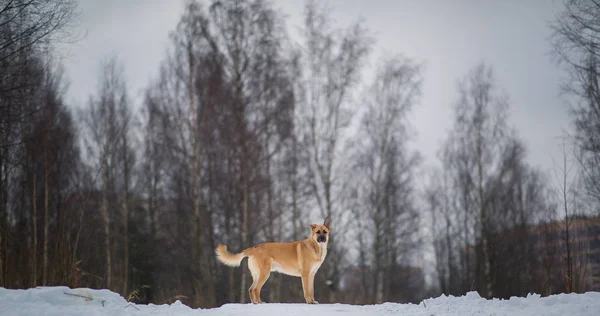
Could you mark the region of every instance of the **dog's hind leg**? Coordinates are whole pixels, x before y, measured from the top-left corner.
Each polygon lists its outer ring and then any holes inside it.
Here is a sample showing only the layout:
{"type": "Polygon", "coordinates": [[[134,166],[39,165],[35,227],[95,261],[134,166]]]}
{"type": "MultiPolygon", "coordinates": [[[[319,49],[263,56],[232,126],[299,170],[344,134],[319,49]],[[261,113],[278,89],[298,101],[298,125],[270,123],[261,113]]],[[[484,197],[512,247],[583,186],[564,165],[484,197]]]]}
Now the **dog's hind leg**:
{"type": "Polygon", "coordinates": [[[255,297],[258,302],[258,303],[262,303],[260,296],[261,290],[264,285],[268,279],[270,275],[272,264],[272,258],[266,258],[257,263],[261,266],[260,267],[259,275],[257,284],[254,290],[255,292],[255,297]]]}
{"type": "Polygon", "coordinates": [[[260,269],[256,260],[254,257],[249,257],[248,264],[248,269],[250,270],[253,281],[248,291],[250,299],[252,303],[256,304],[260,301],[255,296],[255,290],[258,284],[259,277],[260,273],[260,269]]]}

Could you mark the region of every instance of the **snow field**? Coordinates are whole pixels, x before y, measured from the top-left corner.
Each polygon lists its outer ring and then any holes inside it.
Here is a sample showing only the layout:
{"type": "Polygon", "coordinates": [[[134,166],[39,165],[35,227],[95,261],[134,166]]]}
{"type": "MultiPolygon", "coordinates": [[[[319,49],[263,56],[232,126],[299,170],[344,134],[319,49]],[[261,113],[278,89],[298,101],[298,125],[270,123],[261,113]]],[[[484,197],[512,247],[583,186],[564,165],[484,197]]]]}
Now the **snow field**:
{"type": "Polygon", "coordinates": [[[340,304],[323,304],[319,305],[266,303],[258,305],[246,304],[227,304],[219,308],[209,309],[192,309],[178,301],[172,304],[158,305],[139,305],[129,303],[118,294],[107,290],[95,290],[83,288],[73,289],[66,287],[39,287],[34,289],[20,290],[11,290],[0,288],[0,316],[33,316],[37,315],[60,316],[78,315],[93,316],[145,315],[196,316],[258,316],[273,315],[296,316],[317,315],[321,316],[338,315],[342,316],[383,315],[446,316],[493,315],[529,316],[534,315],[600,316],[600,292],[589,292],[582,294],[563,294],[546,297],[531,295],[525,298],[512,297],[508,300],[488,300],[481,298],[475,291],[461,297],[445,296],[428,299],[418,304],[385,303],[380,305],[369,305],[363,306],[340,304]]]}

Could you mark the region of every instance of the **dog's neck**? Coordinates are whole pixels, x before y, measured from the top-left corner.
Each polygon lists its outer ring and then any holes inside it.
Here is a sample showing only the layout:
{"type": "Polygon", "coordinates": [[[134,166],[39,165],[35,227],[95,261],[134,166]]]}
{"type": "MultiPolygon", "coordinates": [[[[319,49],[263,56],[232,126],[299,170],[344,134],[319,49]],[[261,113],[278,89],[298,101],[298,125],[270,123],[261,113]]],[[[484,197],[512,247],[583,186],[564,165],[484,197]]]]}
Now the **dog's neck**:
{"type": "Polygon", "coordinates": [[[319,257],[321,262],[324,260],[327,253],[327,243],[318,243],[318,245],[320,249],[319,257]]]}
{"type": "Polygon", "coordinates": [[[323,261],[327,253],[327,242],[321,243],[316,242],[313,238],[308,238],[307,241],[308,243],[315,252],[320,261],[323,261]]]}

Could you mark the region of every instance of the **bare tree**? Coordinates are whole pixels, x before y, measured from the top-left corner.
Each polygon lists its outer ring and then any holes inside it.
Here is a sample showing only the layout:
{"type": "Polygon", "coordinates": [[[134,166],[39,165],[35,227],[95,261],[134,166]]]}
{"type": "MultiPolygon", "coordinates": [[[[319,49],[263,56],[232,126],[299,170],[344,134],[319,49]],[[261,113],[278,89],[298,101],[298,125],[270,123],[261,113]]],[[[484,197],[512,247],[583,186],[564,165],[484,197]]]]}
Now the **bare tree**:
{"type": "Polygon", "coordinates": [[[487,189],[488,185],[492,180],[494,173],[498,171],[500,165],[499,154],[502,150],[505,136],[507,129],[506,125],[507,105],[506,97],[497,92],[491,69],[481,63],[470,72],[468,76],[461,83],[459,89],[460,95],[457,107],[455,132],[462,143],[460,150],[473,159],[474,173],[463,174],[468,177],[467,183],[475,188],[474,200],[478,210],[476,222],[478,226],[478,237],[481,243],[480,255],[476,257],[477,266],[481,268],[482,280],[480,291],[484,297],[493,297],[490,254],[488,242],[493,228],[489,215],[489,200],[493,193],[487,189]]]}
{"type": "Polygon", "coordinates": [[[32,196],[33,212],[32,221],[33,231],[32,268],[33,279],[32,284],[33,287],[37,286],[37,247],[38,243],[37,230],[37,198],[36,167],[36,163],[34,160],[33,164],[32,181],[32,196]]]}
{"type": "MultiPolygon", "coordinates": [[[[248,247],[261,232],[271,239],[275,232],[273,222],[281,217],[275,192],[277,187],[274,182],[278,171],[282,144],[289,136],[290,117],[293,113],[293,100],[286,59],[282,52],[283,26],[278,14],[269,4],[261,1],[215,1],[205,10],[198,2],[190,1],[177,29],[173,34],[173,46],[161,72],[157,88],[151,94],[152,110],[159,123],[155,146],[170,149],[161,159],[167,159],[164,184],[177,200],[191,200],[193,248],[194,283],[193,287],[195,304],[202,306],[214,306],[221,298],[215,291],[223,291],[213,278],[219,277],[222,267],[217,266],[213,256],[199,255],[211,253],[215,244],[215,231],[224,231],[231,246],[248,247]],[[270,216],[272,226],[258,227],[260,216],[270,216]]],[[[245,268],[238,277],[234,270],[227,271],[229,300],[244,301],[247,289],[244,284],[247,278],[245,268]],[[233,292],[235,286],[239,291],[233,292]]],[[[187,238],[186,233],[177,231],[181,238],[187,238]]]]}
{"type": "Polygon", "coordinates": [[[440,152],[440,162],[443,169],[432,178],[425,192],[425,198],[434,217],[434,231],[433,236],[439,282],[442,291],[457,294],[476,289],[485,297],[509,297],[513,295],[524,295],[530,291],[537,275],[536,267],[540,266],[535,245],[530,241],[536,238],[537,230],[531,227],[554,210],[547,202],[548,189],[543,179],[543,173],[526,163],[526,149],[514,130],[507,125],[508,105],[506,94],[500,93],[490,68],[482,64],[472,70],[459,85],[459,98],[455,106],[455,118],[454,125],[440,152]]]}
{"type": "Polygon", "coordinates": [[[579,239],[578,233],[574,221],[577,217],[582,215],[582,201],[577,191],[578,181],[578,176],[573,159],[569,157],[566,141],[566,136],[563,134],[561,147],[562,153],[562,161],[559,163],[555,162],[554,170],[554,174],[556,182],[555,195],[557,205],[560,205],[560,220],[556,223],[557,227],[555,228],[561,232],[559,248],[564,255],[564,264],[561,271],[566,293],[581,292],[585,286],[584,282],[585,264],[579,239]]]}
{"type": "MultiPolygon", "coordinates": [[[[118,63],[116,57],[112,57],[103,63],[96,97],[91,96],[87,109],[84,113],[85,126],[87,133],[85,141],[90,160],[101,173],[101,185],[100,190],[102,199],[99,211],[103,219],[106,267],[105,282],[107,288],[112,289],[112,281],[113,275],[112,271],[113,261],[111,240],[113,233],[111,229],[112,206],[111,199],[117,193],[118,183],[121,179],[118,172],[122,165],[120,148],[124,144],[120,142],[127,137],[126,125],[122,122],[128,122],[129,118],[126,113],[128,105],[128,99],[126,87],[123,77],[123,69],[118,63]]],[[[125,182],[130,181],[126,178],[125,182]]]]}
{"type": "Polygon", "coordinates": [[[34,116],[41,108],[37,106],[32,106],[25,101],[33,90],[39,89],[40,76],[38,71],[33,70],[40,61],[39,56],[51,48],[60,40],[67,40],[70,36],[70,28],[75,19],[76,3],[69,0],[32,1],[9,0],[1,0],[0,5],[0,70],[0,138],[0,284],[5,284],[5,277],[7,273],[5,266],[8,251],[7,234],[9,230],[7,219],[10,209],[10,180],[14,178],[19,169],[17,156],[23,143],[27,142],[29,134],[23,132],[25,126],[34,121],[34,116]]]}
{"type": "Polygon", "coordinates": [[[600,110],[599,59],[600,55],[598,39],[600,35],[600,6],[597,1],[575,0],[567,0],[563,11],[557,17],[552,26],[553,32],[552,43],[559,61],[564,65],[570,76],[565,85],[565,91],[569,94],[576,97],[571,110],[575,132],[573,139],[578,149],[577,157],[583,172],[583,176],[588,194],[596,201],[600,201],[600,110]]]}
{"type": "Polygon", "coordinates": [[[69,0],[53,0],[49,1],[41,0],[31,0],[27,1],[11,0],[2,0],[0,3],[0,26],[4,29],[10,29],[12,36],[0,38],[0,62],[11,61],[16,60],[19,54],[30,47],[37,45],[42,45],[53,44],[60,41],[70,40],[73,34],[71,32],[73,24],[76,18],[76,2],[69,0]]]}
{"type": "Polygon", "coordinates": [[[455,192],[451,186],[452,181],[449,162],[447,155],[443,153],[440,157],[443,170],[435,169],[430,177],[424,193],[424,198],[427,203],[427,207],[431,213],[431,227],[435,260],[436,274],[441,293],[448,295],[455,295],[461,293],[461,278],[457,260],[456,246],[462,245],[456,241],[459,234],[456,230],[457,223],[460,213],[456,208],[456,203],[452,203],[455,192]]]}
{"type": "MultiPolygon", "coordinates": [[[[49,191],[48,182],[49,166],[47,154],[48,148],[44,148],[44,206],[44,233],[43,256],[42,285],[48,285],[47,281],[48,277],[48,255],[49,233],[49,191]]],[[[47,147],[47,140],[44,147],[47,147]]]]}
{"type": "MultiPolygon", "coordinates": [[[[276,214],[274,208],[272,169],[276,158],[280,153],[282,141],[289,137],[290,117],[293,113],[293,99],[286,58],[281,52],[285,35],[283,22],[270,4],[262,1],[214,1],[211,5],[211,26],[214,31],[212,39],[207,38],[212,44],[213,54],[220,56],[219,63],[223,70],[227,84],[231,87],[232,98],[230,102],[231,110],[231,121],[235,127],[231,132],[234,140],[236,159],[239,165],[239,183],[241,194],[241,248],[248,247],[260,229],[252,228],[252,219],[260,216],[260,204],[264,197],[266,211],[270,224],[280,218],[282,213],[276,214]]],[[[242,269],[240,288],[240,302],[245,302],[247,277],[246,269],[242,269]]],[[[265,228],[266,238],[274,239],[275,226],[265,228]]]]}
{"type": "Polygon", "coordinates": [[[133,141],[134,117],[131,108],[127,99],[121,102],[117,110],[119,115],[118,118],[121,132],[119,136],[119,161],[122,178],[120,189],[121,194],[123,237],[123,274],[122,278],[123,286],[122,293],[127,296],[129,287],[129,271],[130,267],[129,260],[130,256],[129,245],[129,227],[133,176],[136,162],[135,157],[135,153],[133,147],[133,141]]]}
{"type": "Polygon", "coordinates": [[[397,56],[382,60],[364,99],[365,113],[362,118],[361,132],[355,139],[363,139],[364,143],[358,144],[358,170],[362,171],[360,177],[367,179],[359,190],[365,212],[358,220],[368,222],[368,231],[373,232],[374,236],[369,236],[371,240],[373,277],[372,302],[380,303],[391,298],[392,293],[390,284],[400,258],[400,254],[407,254],[417,246],[409,240],[415,241],[418,215],[414,200],[412,179],[419,160],[418,154],[407,149],[407,143],[409,139],[407,115],[418,101],[421,91],[420,66],[409,59],[397,56]]]}
{"type": "MultiPolygon", "coordinates": [[[[336,220],[340,232],[345,222],[341,208],[337,207],[338,191],[339,162],[337,158],[340,154],[340,138],[350,119],[349,102],[352,96],[352,88],[357,86],[361,73],[361,67],[368,53],[371,41],[361,23],[353,24],[344,31],[333,29],[325,10],[314,1],[308,1],[305,9],[303,34],[304,38],[302,64],[306,71],[301,81],[305,95],[301,97],[303,116],[301,120],[303,141],[306,145],[309,175],[313,198],[322,217],[330,216],[336,220]]],[[[331,258],[323,274],[331,281],[334,287],[339,279],[342,250],[337,242],[332,242],[329,258],[331,258]]],[[[330,291],[330,302],[334,299],[334,291],[330,291]]],[[[343,235],[338,235],[334,238],[342,241],[343,235]]]]}
{"type": "MultiPolygon", "coordinates": [[[[66,242],[63,227],[63,220],[61,207],[64,202],[64,188],[70,187],[72,173],[69,169],[60,174],[62,164],[66,161],[73,164],[73,171],[77,168],[78,154],[75,150],[72,125],[62,97],[65,82],[59,67],[51,67],[48,59],[32,53],[29,57],[27,80],[36,80],[26,90],[18,93],[19,97],[11,100],[21,102],[22,113],[34,113],[25,120],[18,121],[16,125],[18,133],[14,139],[20,141],[19,146],[10,146],[7,162],[15,158],[20,160],[11,167],[3,166],[10,176],[7,182],[2,184],[2,189],[6,189],[9,196],[5,215],[18,221],[5,222],[1,234],[16,236],[10,240],[4,240],[1,246],[3,250],[1,256],[14,254],[16,249],[26,255],[20,260],[10,260],[3,268],[9,274],[1,276],[5,286],[53,284],[64,277],[64,266],[59,264],[53,245],[60,242],[66,242]],[[42,210],[43,216],[39,214],[38,210],[42,210]]],[[[66,246],[61,249],[61,255],[69,256],[72,249],[66,246]]]]}
{"type": "MultiPolygon", "coordinates": [[[[195,230],[194,246],[196,250],[196,259],[198,266],[198,278],[202,276],[202,271],[200,258],[202,257],[202,228],[203,222],[200,210],[200,169],[201,165],[200,144],[199,129],[202,122],[204,108],[201,107],[201,103],[196,101],[196,73],[198,66],[198,62],[197,49],[193,46],[202,44],[202,42],[195,44],[201,34],[201,29],[197,23],[203,23],[202,16],[197,12],[200,8],[197,4],[190,2],[188,14],[180,25],[182,36],[179,40],[181,46],[185,51],[185,55],[184,60],[187,61],[187,68],[185,73],[181,73],[181,76],[186,76],[187,82],[186,86],[189,106],[187,123],[191,135],[190,139],[192,147],[191,152],[191,158],[193,166],[192,171],[192,189],[194,222],[196,223],[195,230]]],[[[203,295],[202,289],[203,285],[199,284],[197,286],[199,296],[203,295]]]]}

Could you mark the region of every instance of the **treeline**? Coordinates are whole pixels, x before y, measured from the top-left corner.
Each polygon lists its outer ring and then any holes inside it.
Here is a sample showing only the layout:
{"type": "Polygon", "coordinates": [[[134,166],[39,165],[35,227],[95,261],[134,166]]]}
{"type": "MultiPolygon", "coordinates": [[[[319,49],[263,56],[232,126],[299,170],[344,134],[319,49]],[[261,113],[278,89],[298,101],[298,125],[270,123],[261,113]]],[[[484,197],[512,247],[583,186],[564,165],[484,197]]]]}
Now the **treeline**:
{"type": "Polygon", "coordinates": [[[600,15],[600,6],[585,0],[567,0],[565,9],[551,25],[553,31],[552,42],[557,59],[570,75],[565,84],[567,95],[574,100],[569,110],[574,124],[572,132],[563,132],[563,138],[557,142],[564,156],[556,157],[554,169],[544,172],[526,164],[526,147],[508,123],[508,97],[502,94],[490,68],[482,65],[474,69],[460,82],[458,98],[454,104],[455,114],[453,127],[439,153],[440,168],[430,177],[425,196],[431,215],[437,279],[442,293],[459,294],[475,289],[486,297],[524,296],[531,292],[546,294],[587,291],[600,275],[598,268],[592,268],[600,262],[600,257],[595,253],[599,244],[600,206],[600,92],[598,84],[598,52],[596,40],[600,15]]]}
{"type": "Polygon", "coordinates": [[[23,288],[44,284],[70,284],[80,248],[78,228],[82,217],[76,199],[88,180],[83,173],[75,123],[72,114],[64,103],[65,81],[61,69],[49,54],[55,43],[72,39],[71,24],[76,18],[75,4],[70,1],[2,1],[0,3],[0,286],[23,288]]]}
{"type": "MultiPolygon", "coordinates": [[[[68,33],[77,13],[74,4],[68,0],[30,1],[0,1],[0,287],[24,288],[42,285],[107,288],[139,302],[168,303],[178,299],[191,306],[213,307],[229,302],[246,302],[250,278],[246,268],[233,269],[217,264],[213,249],[223,242],[234,252],[264,241],[288,241],[307,238],[311,224],[332,216],[332,237],[327,259],[316,276],[315,291],[320,302],[375,303],[390,301],[416,301],[439,292],[457,294],[476,289],[489,298],[543,292],[533,268],[539,260],[525,235],[511,241],[497,237],[499,232],[576,214],[570,206],[560,208],[544,173],[526,164],[526,149],[510,125],[508,99],[500,93],[489,66],[479,64],[462,80],[455,105],[455,124],[440,154],[441,169],[433,174],[423,195],[418,186],[422,158],[411,146],[411,128],[407,117],[419,102],[422,80],[421,63],[401,55],[388,55],[375,62],[372,81],[363,80],[364,69],[376,45],[367,27],[359,21],[343,28],[332,24],[330,13],[317,1],[307,1],[299,41],[290,39],[282,13],[266,0],[189,2],[172,34],[157,76],[150,81],[140,104],[132,104],[123,66],[115,55],[103,61],[97,89],[77,114],[64,101],[66,81],[53,57],[53,45],[68,33]],[[436,277],[441,288],[426,288],[420,255],[428,242],[423,225],[431,220],[436,261],[436,277]]],[[[263,293],[265,301],[302,302],[302,290],[298,279],[272,273],[263,293]]],[[[600,156],[583,145],[584,136],[577,143],[588,161],[600,156]]],[[[586,186],[592,193],[599,174],[586,173],[586,186]]],[[[591,126],[600,126],[600,116],[582,115],[578,119],[591,119],[591,126]]]]}
{"type": "Polygon", "coordinates": [[[507,96],[501,93],[490,68],[483,64],[474,69],[460,82],[453,126],[439,154],[441,167],[432,173],[425,194],[428,208],[432,216],[433,243],[436,260],[436,272],[442,293],[459,294],[476,289],[485,297],[508,297],[516,295],[524,296],[531,292],[544,293],[545,280],[535,272],[542,266],[541,245],[531,242],[531,233],[528,227],[546,220],[551,220],[558,206],[553,203],[552,187],[546,174],[526,163],[526,148],[509,124],[509,106],[507,96]]]}

